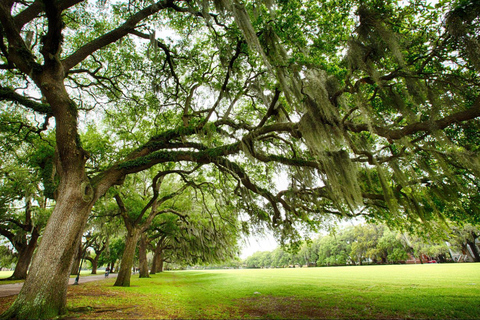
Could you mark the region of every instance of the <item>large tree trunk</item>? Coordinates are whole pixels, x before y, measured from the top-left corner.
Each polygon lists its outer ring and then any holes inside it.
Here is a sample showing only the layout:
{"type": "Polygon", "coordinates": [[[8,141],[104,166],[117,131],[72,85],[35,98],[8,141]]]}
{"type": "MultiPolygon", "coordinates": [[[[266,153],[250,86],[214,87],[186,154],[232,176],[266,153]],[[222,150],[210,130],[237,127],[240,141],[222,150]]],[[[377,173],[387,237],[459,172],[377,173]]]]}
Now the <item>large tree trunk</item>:
{"type": "Polygon", "coordinates": [[[37,241],[39,236],[39,233],[36,227],[35,227],[32,233],[30,240],[19,252],[19,258],[17,263],[13,275],[9,278],[14,279],[26,279],[28,268],[30,264],[33,254],[37,245],[37,241]]]}
{"type": "Polygon", "coordinates": [[[159,267],[159,256],[161,252],[162,246],[162,240],[158,241],[153,253],[153,256],[151,270],[150,274],[156,274],[159,267]]]}
{"type": "Polygon", "coordinates": [[[163,239],[162,239],[157,243],[157,247],[155,248],[153,260],[154,262],[152,266],[152,271],[153,269],[155,273],[163,272],[163,262],[164,258],[163,249],[163,239]]]}
{"type": "Polygon", "coordinates": [[[130,231],[127,233],[126,240],[125,249],[122,256],[120,267],[114,286],[119,286],[130,287],[130,282],[131,274],[135,252],[140,235],[140,229],[132,227],[130,231]]]}
{"type": "Polygon", "coordinates": [[[92,267],[92,271],[91,274],[97,274],[98,262],[99,256],[97,255],[96,257],[91,260],[92,267]]]}
{"type": "Polygon", "coordinates": [[[159,272],[159,273],[164,271],[164,266],[163,251],[162,251],[159,256],[159,258],[157,266],[157,272],[159,272]]]}
{"type": "Polygon", "coordinates": [[[38,319],[53,318],[65,312],[68,281],[70,274],[73,257],[80,242],[85,224],[93,204],[93,200],[86,201],[81,187],[82,181],[78,179],[64,179],[59,188],[59,196],[55,207],[45,229],[41,242],[35,255],[24,285],[12,306],[1,317],[7,319],[38,319]]]}
{"type": "Polygon", "coordinates": [[[139,251],[139,277],[142,278],[148,278],[149,276],[147,258],[147,242],[146,238],[147,238],[145,233],[141,233],[143,234],[140,236],[139,251]]]}
{"type": "Polygon", "coordinates": [[[163,251],[161,247],[162,246],[157,246],[154,253],[151,271],[151,275],[152,274],[158,273],[163,271],[163,251]]]}

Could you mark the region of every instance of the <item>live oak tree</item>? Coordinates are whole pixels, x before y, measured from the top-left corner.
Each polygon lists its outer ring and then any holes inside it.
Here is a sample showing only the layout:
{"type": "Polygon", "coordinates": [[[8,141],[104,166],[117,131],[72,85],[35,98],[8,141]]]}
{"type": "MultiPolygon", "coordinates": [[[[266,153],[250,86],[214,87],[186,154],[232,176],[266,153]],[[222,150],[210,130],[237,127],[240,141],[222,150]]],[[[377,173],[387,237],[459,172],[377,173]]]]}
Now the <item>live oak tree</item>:
{"type": "Polygon", "coordinates": [[[461,252],[471,257],[472,260],[476,262],[480,262],[480,252],[476,244],[476,240],[480,237],[480,226],[476,225],[468,224],[463,225],[459,225],[455,226],[452,230],[452,234],[449,240],[453,245],[460,249],[461,252]]]}
{"type": "Polygon", "coordinates": [[[214,183],[197,184],[195,188],[190,188],[175,200],[175,213],[168,213],[158,217],[152,226],[148,236],[149,241],[152,245],[153,252],[152,273],[162,272],[164,262],[182,266],[217,263],[231,260],[237,256],[239,250],[238,245],[238,240],[247,230],[243,230],[238,214],[223,201],[230,196],[223,197],[214,183]]]}
{"type": "Polygon", "coordinates": [[[31,114],[23,123],[41,136],[47,127],[55,127],[55,156],[50,158],[52,196],[57,200],[23,288],[4,318],[50,318],[64,313],[69,269],[93,204],[114,185],[121,184],[127,176],[164,163],[174,166],[186,163],[215,167],[222,173],[216,178],[234,183],[232,207],[247,214],[251,223],[265,223],[283,241],[299,239],[298,226],[314,227],[329,217],[364,215],[396,225],[413,225],[433,219],[475,219],[479,211],[463,210],[459,198],[478,194],[479,157],[476,139],[469,136],[478,132],[480,109],[478,35],[480,6],[477,1],[440,2],[434,7],[421,1],[404,2],[356,1],[250,1],[230,0],[200,1],[179,0],[120,2],[69,0],[1,1],[0,6],[1,63],[0,96],[2,107],[14,104],[31,114]],[[102,118],[110,124],[104,152],[94,153],[82,144],[81,131],[101,130],[96,122],[102,118]],[[280,191],[272,176],[280,172],[289,186],[280,191]],[[456,203],[457,211],[448,211],[446,204],[456,203]]]}
{"type": "Polygon", "coordinates": [[[14,271],[10,279],[25,279],[33,255],[43,228],[50,212],[48,207],[49,201],[45,196],[45,192],[40,187],[40,179],[43,169],[38,165],[37,152],[31,152],[32,143],[40,144],[44,143],[35,137],[29,136],[31,128],[22,128],[19,123],[5,121],[6,119],[2,118],[1,136],[2,140],[0,147],[3,162],[0,166],[0,235],[8,239],[15,252],[16,263],[14,271]],[[11,134],[15,131],[25,137],[24,141],[15,141],[15,139],[9,139],[11,134]]]}
{"type": "Polygon", "coordinates": [[[98,263],[99,261],[100,256],[107,248],[107,244],[109,236],[109,235],[102,234],[98,233],[100,234],[95,235],[92,237],[92,241],[90,243],[90,247],[93,251],[91,255],[90,254],[86,256],[85,255],[85,259],[89,261],[91,263],[91,267],[92,269],[91,274],[97,274],[98,263]]]}
{"type": "Polygon", "coordinates": [[[114,237],[110,238],[108,242],[107,247],[104,252],[100,255],[99,264],[109,268],[110,272],[118,272],[118,262],[121,257],[125,247],[124,236],[120,237],[114,237]]]}
{"type": "MultiPolygon", "coordinates": [[[[80,271],[86,265],[83,265],[83,261],[85,260],[89,260],[91,259],[86,259],[87,255],[89,255],[90,247],[91,247],[93,242],[96,240],[96,236],[92,237],[91,233],[89,232],[83,234],[82,240],[76,250],[71,267],[70,274],[73,275],[78,275],[80,271]]],[[[93,265],[92,268],[93,270],[93,265]]]]}
{"type": "MultiPolygon", "coordinates": [[[[95,273],[97,268],[102,266],[110,268],[111,272],[119,270],[112,270],[123,253],[125,245],[125,229],[118,206],[115,202],[114,197],[118,190],[112,189],[100,200],[96,202],[88,219],[84,234],[90,233],[92,240],[90,246],[90,250],[85,258],[92,264],[92,274],[95,273]]],[[[101,138],[96,141],[101,143],[101,138]]],[[[93,142],[90,138],[87,141],[93,142]]]]}
{"type": "Polygon", "coordinates": [[[168,257],[169,261],[184,264],[192,264],[204,262],[215,262],[233,257],[238,250],[236,244],[236,239],[239,235],[237,224],[238,217],[232,212],[225,212],[226,205],[222,201],[226,196],[217,196],[218,190],[213,182],[209,182],[207,174],[200,171],[201,167],[197,166],[190,169],[172,170],[158,168],[159,172],[152,177],[152,170],[146,170],[127,179],[118,193],[114,197],[127,230],[125,242],[125,249],[122,256],[120,269],[114,286],[129,286],[134,257],[138,246],[138,251],[140,271],[139,277],[148,277],[148,271],[146,255],[148,237],[150,242],[160,238],[162,254],[164,258],[168,257]],[[153,231],[147,237],[148,229],[153,231]]]}
{"type": "Polygon", "coordinates": [[[126,228],[125,248],[122,255],[120,268],[114,286],[130,286],[130,281],[134,258],[137,245],[143,233],[149,229],[154,219],[159,215],[169,212],[177,212],[164,204],[170,200],[181,194],[190,185],[186,183],[171,192],[166,192],[161,188],[165,177],[171,174],[188,174],[188,171],[174,170],[169,170],[165,171],[161,171],[154,176],[152,180],[151,188],[147,188],[146,184],[145,177],[138,179],[138,174],[132,178],[132,182],[127,184],[124,192],[119,192],[114,196],[126,228]]]}

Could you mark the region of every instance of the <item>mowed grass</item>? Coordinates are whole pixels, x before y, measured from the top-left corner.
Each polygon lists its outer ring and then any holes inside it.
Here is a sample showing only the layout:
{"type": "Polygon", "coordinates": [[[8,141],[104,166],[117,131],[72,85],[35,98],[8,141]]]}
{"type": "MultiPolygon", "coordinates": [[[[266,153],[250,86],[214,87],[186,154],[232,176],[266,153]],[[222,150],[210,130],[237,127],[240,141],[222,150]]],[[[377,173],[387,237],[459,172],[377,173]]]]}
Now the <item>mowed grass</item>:
{"type": "Polygon", "coordinates": [[[428,265],[412,265],[279,269],[260,269],[166,272],[144,279],[133,276],[130,288],[112,287],[113,279],[89,283],[69,289],[68,305],[70,318],[155,318],[224,319],[228,318],[291,319],[307,318],[312,319],[338,318],[351,319],[426,319],[480,319],[480,264],[432,264],[428,265]]]}

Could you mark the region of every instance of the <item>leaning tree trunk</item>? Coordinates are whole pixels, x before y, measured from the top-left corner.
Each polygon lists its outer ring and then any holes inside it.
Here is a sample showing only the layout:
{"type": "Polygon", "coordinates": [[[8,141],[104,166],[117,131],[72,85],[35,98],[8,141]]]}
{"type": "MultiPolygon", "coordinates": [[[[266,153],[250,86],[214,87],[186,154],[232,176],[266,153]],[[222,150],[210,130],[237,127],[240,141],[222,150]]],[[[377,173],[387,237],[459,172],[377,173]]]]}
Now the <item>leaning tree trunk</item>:
{"type": "Polygon", "coordinates": [[[475,241],[467,240],[467,245],[470,247],[471,251],[473,254],[472,258],[473,258],[475,262],[480,262],[480,254],[478,249],[475,243],[475,241]]]}
{"type": "Polygon", "coordinates": [[[7,319],[40,319],[53,318],[65,312],[67,287],[70,274],[73,257],[80,242],[85,224],[94,201],[89,197],[85,197],[85,189],[79,187],[85,182],[80,179],[64,179],[59,187],[59,194],[55,208],[47,224],[40,244],[32,262],[31,268],[23,287],[12,306],[1,317],[7,319]]]}
{"type": "Polygon", "coordinates": [[[147,234],[143,233],[140,237],[139,248],[139,277],[142,278],[149,278],[148,266],[147,259],[147,244],[146,235],[147,234]]]}
{"type": "Polygon", "coordinates": [[[39,236],[39,233],[36,227],[35,227],[32,233],[30,240],[19,252],[19,258],[17,263],[13,274],[9,279],[26,279],[28,268],[30,264],[33,254],[37,245],[37,241],[39,236]]]}
{"type": "Polygon", "coordinates": [[[79,270],[81,260],[82,256],[82,246],[81,241],[76,251],[76,253],[74,256],[70,273],[72,275],[77,275],[79,270]]]}
{"type": "Polygon", "coordinates": [[[139,228],[132,227],[130,231],[127,232],[125,248],[122,257],[120,267],[114,286],[118,286],[129,287],[130,285],[131,272],[132,270],[136,247],[140,236],[140,232],[139,228]]]}

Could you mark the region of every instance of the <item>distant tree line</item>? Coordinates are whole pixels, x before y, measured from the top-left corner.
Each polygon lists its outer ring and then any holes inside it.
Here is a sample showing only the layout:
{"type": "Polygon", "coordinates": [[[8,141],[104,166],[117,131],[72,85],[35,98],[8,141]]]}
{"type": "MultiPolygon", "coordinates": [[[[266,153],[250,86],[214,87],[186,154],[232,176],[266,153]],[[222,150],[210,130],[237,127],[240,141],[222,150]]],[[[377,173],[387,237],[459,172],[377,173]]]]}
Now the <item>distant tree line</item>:
{"type": "Polygon", "coordinates": [[[480,228],[469,224],[459,227],[453,227],[447,238],[436,235],[429,238],[424,235],[415,235],[404,232],[390,230],[386,225],[368,224],[362,224],[344,228],[326,235],[322,235],[310,241],[305,241],[295,253],[279,247],[272,251],[256,252],[244,261],[244,265],[249,268],[303,266],[330,266],[376,264],[387,264],[406,263],[408,260],[423,263],[434,260],[440,262],[475,261],[480,262],[479,250],[474,241],[480,236],[480,228]]]}

